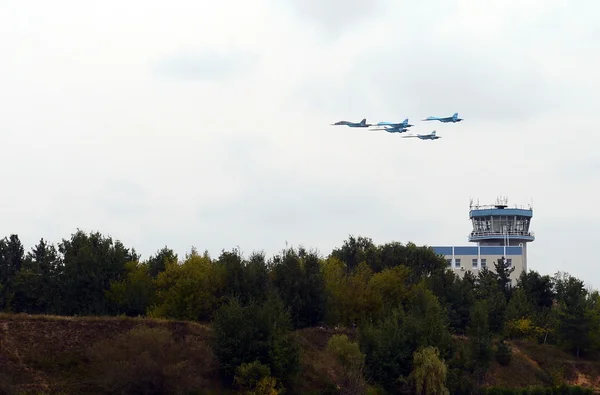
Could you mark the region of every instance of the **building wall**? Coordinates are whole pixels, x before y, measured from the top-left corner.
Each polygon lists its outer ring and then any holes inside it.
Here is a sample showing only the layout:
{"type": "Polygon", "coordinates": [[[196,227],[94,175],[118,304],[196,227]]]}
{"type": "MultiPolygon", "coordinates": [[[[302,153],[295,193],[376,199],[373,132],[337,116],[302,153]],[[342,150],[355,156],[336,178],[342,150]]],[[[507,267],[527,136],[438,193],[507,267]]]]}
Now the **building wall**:
{"type": "Polygon", "coordinates": [[[494,264],[503,257],[508,260],[511,266],[516,268],[511,274],[512,285],[516,285],[516,282],[522,272],[526,270],[525,261],[524,249],[520,247],[488,246],[440,246],[436,247],[432,247],[436,253],[444,256],[448,263],[448,267],[452,269],[461,279],[467,271],[471,271],[476,277],[484,265],[488,270],[496,272],[494,264]]]}

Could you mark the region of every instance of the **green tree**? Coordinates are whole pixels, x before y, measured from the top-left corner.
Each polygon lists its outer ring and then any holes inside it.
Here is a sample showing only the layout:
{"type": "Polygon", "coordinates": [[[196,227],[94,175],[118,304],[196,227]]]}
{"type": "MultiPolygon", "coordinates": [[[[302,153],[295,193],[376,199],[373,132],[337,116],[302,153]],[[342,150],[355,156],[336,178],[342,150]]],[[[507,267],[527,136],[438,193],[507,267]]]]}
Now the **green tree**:
{"type": "Polygon", "coordinates": [[[158,274],[164,271],[169,263],[176,262],[178,261],[178,257],[173,250],[165,246],[161,250],[157,251],[155,255],[150,256],[150,258],[144,263],[148,267],[147,272],[152,278],[156,278],[158,274]]]}
{"type": "Polygon", "coordinates": [[[264,253],[260,252],[253,252],[247,260],[241,255],[241,251],[235,249],[230,252],[223,251],[216,263],[219,266],[223,268],[225,278],[224,291],[225,296],[236,298],[240,303],[245,304],[252,302],[261,302],[265,301],[268,294],[272,289],[272,284],[264,253]]]}
{"type": "Polygon", "coordinates": [[[477,300],[474,305],[471,311],[471,318],[467,333],[469,337],[471,347],[470,352],[472,365],[472,369],[479,383],[480,383],[485,373],[489,368],[493,355],[492,342],[492,337],[489,324],[489,309],[486,301],[477,300]]]}
{"type": "Polygon", "coordinates": [[[276,380],[271,375],[270,369],[267,365],[261,364],[258,360],[251,363],[244,363],[237,367],[234,380],[234,386],[245,394],[248,395],[276,395],[280,392],[276,388],[276,380]]]}
{"type": "Polygon", "coordinates": [[[512,282],[510,276],[514,271],[516,267],[509,265],[507,260],[503,256],[494,263],[498,284],[507,301],[511,297],[512,282]]]}
{"type": "Polygon", "coordinates": [[[248,300],[259,302],[263,302],[266,300],[272,289],[272,284],[264,253],[262,252],[252,252],[245,267],[245,275],[248,283],[247,296],[248,300]]]}
{"type": "Polygon", "coordinates": [[[542,276],[537,271],[530,271],[526,272],[522,272],[517,282],[517,287],[522,290],[533,307],[532,320],[533,325],[541,330],[543,334],[539,338],[545,344],[548,340],[553,341],[553,335],[556,334],[557,324],[557,309],[553,308],[554,303],[557,295],[556,295],[553,278],[547,275],[542,276]]]}
{"type": "Polygon", "coordinates": [[[517,282],[517,287],[523,290],[529,301],[535,306],[537,310],[548,309],[552,307],[556,295],[554,289],[554,283],[552,278],[548,275],[542,276],[536,271],[528,271],[526,272],[522,272],[517,282]]]}
{"type": "Polygon", "coordinates": [[[159,274],[154,282],[156,289],[156,302],[149,310],[149,315],[157,317],[197,321],[209,321],[220,304],[224,292],[225,274],[223,267],[215,264],[207,253],[200,255],[196,249],[192,248],[191,252],[187,254],[183,263],[169,262],[165,270],[159,274]]]}
{"type": "Polygon", "coordinates": [[[510,337],[526,337],[536,339],[541,336],[543,330],[535,325],[534,317],[536,316],[535,306],[531,302],[522,288],[515,288],[513,292],[508,304],[507,307],[504,325],[504,335],[510,337]]]}
{"type": "Polygon", "coordinates": [[[413,243],[407,243],[406,248],[407,259],[406,260],[406,265],[411,271],[411,283],[415,284],[419,282],[424,278],[442,275],[447,269],[447,264],[445,259],[436,254],[432,248],[424,246],[419,247],[413,243]]]}
{"type": "Polygon", "coordinates": [[[331,252],[330,257],[338,259],[343,262],[346,273],[352,272],[361,262],[365,262],[372,270],[378,271],[382,269],[381,261],[379,255],[378,249],[370,238],[360,236],[356,238],[352,235],[350,235],[340,248],[336,248],[331,252]]]}
{"type": "Polygon", "coordinates": [[[285,385],[289,385],[296,376],[299,366],[299,349],[291,334],[291,316],[277,294],[271,294],[263,304],[253,303],[243,305],[233,298],[229,298],[216,312],[213,322],[213,349],[220,363],[221,370],[225,381],[232,384],[236,368],[242,364],[257,361],[269,367],[274,377],[281,381],[285,385]]]}
{"type": "Polygon", "coordinates": [[[406,318],[403,324],[403,331],[406,333],[411,345],[412,352],[424,347],[431,346],[436,347],[445,357],[450,350],[451,337],[448,327],[448,322],[447,313],[431,290],[428,289],[425,282],[421,282],[412,289],[408,304],[406,318]]]}
{"type": "Polygon", "coordinates": [[[24,261],[24,248],[17,234],[12,234],[8,238],[0,239],[0,283],[2,286],[0,292],[0,308],[9,311],[13,310],[12,304],[15,291],[15,278],[21,269],[24,261]]]}
{"type": "Polygon", "coordinates": [[[302,328],[313,326],[322,321],[325,316],[325,283],[321,269],[320,259],[315,252],[309,252],[302,248],[297,251],[290,248],[275,256],[272,265],[273,282],[286,305],[290,307],[294,328],[302,328]]]}
{"type": "Polygon", "coordinates": [[[264,253],[260,252],[253,252],[247,260],[244,258],[239,250],[235,249],[230,252],[224,250],[214,264],[220,268],[224,277],[223,292],[223,296],[236,298],[240,303],[245,304],[252,302],[262,302],[266,300],[267,294],[272,290],[272,283],[267,265],[265,259],[264,253]]]}
{"type": "MultiPolygon", "coordinates": [[[[445,259],[437,255],[433,249],[425,246],[420,247],[411,242],[404,245],[397,242],[385,244],[378,248],[382,269],[402,265],[410,269],[408,281],[411,285],[419,282],[424,278],[439,276],[443,275],[447,267],[445,259]]],[[[382,270],[374,268],[376,272],[382,270]]]]}
{"type": "Polygon", "coordinates": [[[273,282],[286,305],[290,307],[294,328],[301,328],[313,326],[322,321],[325,315],[325,284],[320,265],[320,260],[315,252],[308,252],[302,248],[297,251],[291,247],[273,258],[272,268],[273,282]]]}
{"type": "Polygon", "coordinates": [[[412,358],[415,351],[421,348],[429,346],[435,347],[445,355],[449,355],[451,347],[451,338],[448,328],[446,312],[436,297],[427,287],[425,282],[421,282],[411,290],[407,303],[406,311],[400,306],[386,317],[380,321],[364,324],[359,330],[359,340],[362,352],[365,353],[366,371],[370,379],[378,383],[386,390],[392,392],[402,391],[402,383],[409,375],[412,369],[412,358]]]}
{"type": "Polygon", "coordinates": [[[447,368],[444,362],[440,357],[438,349],[430,346],[417,350],[413,355],[413,370],[410,375],[410,378],[414,384],[416,390],[416,394],[421,395],[449,395],[449,391],[446,386],[447,372],[447,368]]]}
{"type": "Polygon", "coordinates": [[[399,379],[404,376],[408,376],[411,370],[413,349],[408,339],[408,335],[404,330],[403,324],[406,316],[402,309],[397,309],[392,311],[390,315],[377,323],[367,323],[359,329],[359,342],[361,350],[365,355],[365,372],[369,380],[381,385],[388,393],[397,393],[399,389],[399,379]]]}
{"type": "Polygon", "coordinates": [[[363,377],[364,362],[365,356],[361,351],[358,344],[350,341],[346,335],[334,335],[328,340],[327,351],[333,354],[342,367],[342,371],[343,379],[340,394],[353,395],[364,394],[366,387],[363,377]]]}
{"type": "Polygon", "coordinates": [[[236,298],[243,303],[247,303],[249,300],[249,285],[250,285],[246,276],[245,263],[243,258],[239,250],[234,250],[230,252],[223,251],[215,263],[223,269],[224,277],[224,292],[226,296],[230,296],[236,298]]]}
{"type": "Polygon", "coordinates": [[[452,331],[458,334],[464,334],[469,321],[470,310],[475,300],[475,287],[476,279],[471,271],[467,271],[462,279],[451,270],[447,270],[444,274],[427,278],[429,286],[437,297],[448,313],[449,324],[452,331]]]}
{"type": "Polygon", "coordinates": [[[477,300],[485,300],[487,303],[487,308],[489,312],[488,320],[491,331],[495,333],[500,333],[504,326],[507,304],[507,300],[501,285],[501,281],[496,273],[485,268],[479,271],[475,292],[477,300]]]}
{"type": "Polygon", "coordinates": [[[325,280],[321,268],[321,260],[316,251],[308,251],[300,247],[299,254],[302,262],[304,286],[301,295],[307,306],[300,317],[300,322],[307,326],[313,326],[324,321],[325,316],[326,303],[325,288],[325,280]]]}
{"type": "Polygon", "coordinates": [[[146,311],[154,304],[156,297],[156,292],[155,285],[152,280],[152,276],[150,272],[150,267],[135,261],[131,261],[126,264],[126,274],[125,278],[111,282],[110,288],[106,292],[106,299],[114,305],[114,312],[117,314],[125,314],[129,316],[140,316],[145,315],[146,311]]]}
{"type": "Polygon", "coordinates": [[[378,254],[378,261],[379,265],[371,268],[376,272],[378,272],[387,269],[394,268],[398,266],[403,266],[407,267],[407,261],[408,255],[406,246],[399,242],[389,242],[377,247],[376,247],[378,254]]]}
{"type": "Polygon", "coordinates": [[[588,298],[588,294],[581,280],[564,273],[558,273],[555,277],[556,290],[558,303],[558,330],[559,338],[564,347],[575,353],[578,359],[582,351],[585,352],[589,351],[593,345],[593,332],[599,329],[597,325],[592,307],[592,300],[588,298]]]}
{"type": "Polygon", "coordinates": [[[471,358],[470,342],[468,345],[461,341],[457,341],[455,345],[455,350],[451,357],[447,361],[448,370],[447,383],[448,388],[451,394],[475,394],[474,390],[475,386],[474,378],[472,373],[473,365],[471,358]]]}
{"type": "Polygon", "coordinates": [[[35,268],[34,272],[38,270],[42,279],[39,290],[41,297],[39,303],[41,309],[46,313],[55,314],[59,312],[60,304],[59,282],[62,271],[62,263],[55,245],[48,243],[42,238],[37,245],[33,247],[31,251],[27,253],[27,259],[35,268]]]}
{"type": "Polygon", "coordinates": [[[326,304],[326,321],[330,324],[341,324],[347,326],[357,325],[362,321],[368,322],[372,320],[373,316],[378,314],[378,301],[373,295],[373,288],[368,285],[374,273],[365,262],[360,263],[352,273],[346,273],[343,262],[336,258],[330,258],[323,262],[322,271],[325,282],[326,304]]]}
{"type": "Polygon", "coordinates": [[[21,268],[15,277],[14,282],[14,296],[13,307],[15,312],[24,312],[32,314],[55,314],[59,312],[60,306],[59,277],[61,272],[60,261],[55,247],[41,239],[39,243],[28,252],[22,264],[21,268]]]}
{"type": "Polygon", "coordinates": [[[516,288],[513,293],[508,303],[505,317],[507,322],[513,320],[517,320],[521,318],[532,317],[534,314],[535,308],[528,298],[525,292],[522,288],[516,288]]]}
{"type": "Polygon", "coordinates": [[[409,294],[407,281],[409,276],[409,269],[404,266],[400,265],[391,268],[387,268],[380,272],[372,275],[368,281],[367,292],[373,300],[373,306],[371,310],[367,312],[372,319],[379,319],[389,314],[392,310],[397,308],[406,302],[409,294]]]}
{"type": "Polygon", "coordinates": [[[346,273],[343,262],[337,258],[329,257],[323,261],[321,268],[324,280],[325,306],[325,322],[331,325],[343,322],[345,318],[346,300],[344,295],[346,280],[346,273]]]}
{"type": "Polygon", "coordinates": [[[126,262],[137,261],[139,258],[134,249],[128,249],[119,240],[115,241],[110,237],[106,237],[97,232],[87,234],[79,229],[69,240],[64,239],[58,246],[59,252],[62,256],[63,267],[60,275],[61,309],[60,313],[67,315],[100,315],[109,313],[109,305],[105,297],[105,291],[109,289],[111,282],[121,280],[126,274],[126,262]]]}

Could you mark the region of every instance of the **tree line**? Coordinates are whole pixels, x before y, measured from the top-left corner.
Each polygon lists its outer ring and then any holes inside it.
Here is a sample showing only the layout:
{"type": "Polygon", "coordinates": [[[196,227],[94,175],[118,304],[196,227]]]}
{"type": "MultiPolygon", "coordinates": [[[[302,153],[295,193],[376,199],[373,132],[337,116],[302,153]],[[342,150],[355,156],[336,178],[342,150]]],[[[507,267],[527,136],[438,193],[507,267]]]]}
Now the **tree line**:
{"type": "Polygon", "coordinates": [[[298,372],[299,349],[293,338],[293,330],[311,327],[343,327],[355,331],[355,342],[336,338],[335,350],[357,350],[361,374],[371,383],[388,392],[415,391],[416,379],[424,375],[415,368],[441,365],[440,386],[452,393],[471,393],[481,382],[493,359],[505,364],[510,363],[510,349],[503,341],[510,339],[523,339],[562,347],[576,358],[597,358],[600,345],[600,293],[585,287],[583,281],[561,271],[551,276],[532,271],[520,275],[516,285],[511,286],[509,276],[513,269],[502,258],[494,264],[494,270],[467,271],[462,279],[449,269],[445,260],[428,247],[394,242],[377,245],[369,238],[351,236],[326,256],[304,247],[287,247],[270,258],[258,250],[246,257],[238,250],[223,251],[217,258],[193,249],[182,258],[166,246],[143,261],[135,250],[98,232],[87,233],[79,230],[56,245],[42,239],[27,252],[16,234],[0,239],[0,311],[16,313],[66,315],[124,315],[186,320],[210,323],[215,335],[213,350],[219,360],[224,380],[234,386],[241,372],[265,368],[282,387],[292,387],[298,372]],[[470,338],[468,343],[458,341],[463,336],[470,338]],[[423,358],[435,360],[433,364],[424,363],[423,358]]]}

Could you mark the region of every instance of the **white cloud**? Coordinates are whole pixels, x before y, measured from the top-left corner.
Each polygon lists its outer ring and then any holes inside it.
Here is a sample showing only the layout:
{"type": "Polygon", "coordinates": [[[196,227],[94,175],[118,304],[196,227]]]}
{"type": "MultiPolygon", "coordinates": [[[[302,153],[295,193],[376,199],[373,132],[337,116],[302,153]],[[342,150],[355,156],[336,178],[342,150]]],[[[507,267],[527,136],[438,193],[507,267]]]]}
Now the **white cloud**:
{"type": "Polygon", "coordinates": [[[158,63],[156,67],[156,73],[168,77],[182,79],[186,81],[193,80],[200,80],[218,83],[222,80],[240,73],[252,72],[251,68],[255,66],[255,60],[253,54],[237,53],[220,53],[216,51],[207,51],[199,53],[179,53],[165,59],[158,63]]]}
{"type": "Polygon", "coordinates": [[[600,287],[600,281],[590,262],[598,215],[577,201],[592,195],[600,174],[593,165],[599,136],[595,131],[595,91],[600,63],[597,47],[597,2],[525,1],[437,1],[417,5],[410,2],[269,1],[175,2],[142,1],[92,3],[69,1],[27,3],[12,0],[0,4],[0,35],[10,38],[0,56],[0,135],[3,188],[0,203],[5,232],[18,232],[29,247],[42,237],[57,241],[79,228],[109,233],[147,256],[166,244],[183,254],[192,244],[216,254],[223,248],[279,250],[287,241],[328,251],[352,233],[373,237],[377,243],[394,240],[424,244],[467,243],[469,196],[492,202],[499,193],[516,203],[535,202],[532,228],[539,238],[529,248],[531,267],[546,273],[560,267],[600,287]],[[443,139],[435,141],[404,140],[395,135],[328,125],[340,119],[361,120],[376,121],[409,118],[417,134],[436,129],[443,139]],[[420,117],[460,113],[466,121],[452,125],[419,122],[420,117]]]}

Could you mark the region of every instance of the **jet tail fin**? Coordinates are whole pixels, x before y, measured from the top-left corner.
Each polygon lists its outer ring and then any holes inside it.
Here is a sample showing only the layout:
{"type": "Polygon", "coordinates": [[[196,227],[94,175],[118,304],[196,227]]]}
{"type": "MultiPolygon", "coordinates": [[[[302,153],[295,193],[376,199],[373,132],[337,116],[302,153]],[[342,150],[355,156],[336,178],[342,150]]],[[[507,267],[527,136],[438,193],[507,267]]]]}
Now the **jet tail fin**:
{"type": "Polygon", "coordinates": [[[457,118],[458,117],[458,113],[454,113],[453,116],[453,118],[457,118]]]}
{"type": "Polygon", "coordinates": [[[361,124],[363,125],[366,124],[366,118],[364,119],[362,119],[360,123],[361,124]]]}

